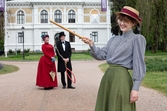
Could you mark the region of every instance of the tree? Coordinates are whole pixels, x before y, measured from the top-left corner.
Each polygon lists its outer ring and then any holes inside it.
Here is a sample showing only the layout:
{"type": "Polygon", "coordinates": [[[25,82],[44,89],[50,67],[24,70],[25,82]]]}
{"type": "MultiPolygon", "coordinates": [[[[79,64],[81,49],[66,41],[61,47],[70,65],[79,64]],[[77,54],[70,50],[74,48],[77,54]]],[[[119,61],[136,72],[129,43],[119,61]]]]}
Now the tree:
{"type": "Polygon", "coordinates": [[[167,12],[166,8],[167,4],[167,0],[110,0],[113,2],[113,6],[111,9],[112,13],[111,18],[111,32],[116,35],[120,34],[119,28],[115,20],[115,12],[120,11],[123,6],[127,5],[135,8],[140,12],[140,16],[142,19],[141,30],[141,34],[145,36],[147,43],[147,49],[151,49],[152,53],[156,53],[158,49],[159,50],[166,51],[167,53],[167,30],[166,32],[167,26],[167,12]]]}
{"type": "Polygon", "coordinates": [[[158,49],[161,49],[163,51],[167,51],[167,35],[166,31],[167,25],[167,9],[166,11],[167,1],[165,0],[137,0],[137,2],[136,9],[137,7],[143,20],[142,21],[142,34],[146,37],[147,43],[147,47],[151,47],[151,49],[152,53],[156,53],[158,49]]]}
{"type": "Polygon", "coordinates": [[[4,45],[3,47],[4,43],[4,28],[3,30],[4,26],[4,12],[1,12],[0,15],[0,50],[4,50],[4,45]]]}
{"type": "MultiPolygon", "coordinates": [[[[0,51],[3,50],[4,50],[4,38],[5,34],[4,29],[4,12],[0,12],[0,51]]],[[[10,15],[10,13],[11,12],[7,11],[7,14],[10,15]]],[[[5,0],[8,1],[13,1],[11,0],[5,0]]]]}

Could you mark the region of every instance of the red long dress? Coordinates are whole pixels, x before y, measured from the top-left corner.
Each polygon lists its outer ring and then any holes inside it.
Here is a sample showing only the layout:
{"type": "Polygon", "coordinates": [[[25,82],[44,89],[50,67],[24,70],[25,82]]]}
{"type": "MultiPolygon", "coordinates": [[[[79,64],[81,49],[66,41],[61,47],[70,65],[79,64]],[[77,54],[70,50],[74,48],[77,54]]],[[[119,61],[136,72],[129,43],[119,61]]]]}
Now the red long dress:
{"type": "Polygon", "coordinates": [[[55,62],[53,62],[51,61],[51,57],[54,57],[55,55],[53,47],[51,44],[46,43],[42,45],[42,50],[44,55],[40,58],[38,65],[37,75],[36,80],[36,85],[40,87],[57,87],[58,85],[57,78],[56,76],[54,81],[53,81],[49,73],[52,71],[56,72],[56,69],[55,62]]]}

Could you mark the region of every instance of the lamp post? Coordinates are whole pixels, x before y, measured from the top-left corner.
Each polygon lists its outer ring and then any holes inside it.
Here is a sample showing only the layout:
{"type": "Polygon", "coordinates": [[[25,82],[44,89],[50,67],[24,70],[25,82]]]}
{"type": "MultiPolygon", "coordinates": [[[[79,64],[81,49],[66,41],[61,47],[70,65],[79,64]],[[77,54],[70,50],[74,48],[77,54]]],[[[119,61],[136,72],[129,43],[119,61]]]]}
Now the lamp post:
{"type": "Polygon", "coordinates": [[[23,42],[23,61],[25,59],[24,50],[24,29],[26,28],[22,27],[21,30],[22,30],[23,42]]]}

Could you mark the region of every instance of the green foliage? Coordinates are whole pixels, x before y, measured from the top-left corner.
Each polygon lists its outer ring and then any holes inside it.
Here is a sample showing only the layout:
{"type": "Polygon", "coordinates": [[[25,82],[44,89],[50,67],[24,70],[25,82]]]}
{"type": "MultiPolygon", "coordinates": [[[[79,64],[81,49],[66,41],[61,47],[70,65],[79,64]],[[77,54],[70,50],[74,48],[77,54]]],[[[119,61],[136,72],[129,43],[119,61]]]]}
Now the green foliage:
{"type": "Polygon", "coordinates": [[[159,49],[163,51],[167,51],[167,32],[165,31],[167,27],[167,9],[166,11],[167,1],[165,0],[137,0],[136,8],[139,10],[141,18],[142,18],[142,25],[141,30],[142,28],[142,34],[146,37],[147,45],[147,46],[151,46],[153,54],[154,53],[156,53],[159,49]]]}
{"type": "Polygon", "coordinates": [[[21,49],[17,49],[17,53],[20,54],[21,53],[21,49]]]}
{"type": "Polygon", "coordinates": [[[30,49],[24,49],[25,54],[26,53],[29,53],[30,49]]]}
{"type": "Polygon", "coordinates": [[[9,49],[8,53],[11,54],[15,53],[14,52],[14,51],[11,50],[13,49],[9,49]]]}
{"type": "Polygon", "coordinates": [[[153,58],[149,59],[146,59],[145,61],[147,69],[147,72],[160,72],[167,71],[167,60],[162,60],[162,58],[153,58]]]}
{"type": "Polygon", "coordinates": [[[113,6],[111,9],[112,13],[111,18],[111,28],[112,26],[111,32],[115,34],[116,36],[120,32],[119,29],[119,28],[115,20],[115,12],[120,11],[122,7],[127,5],[135,8],[140,12],[140,16],[142,19],[141,30],[141,34],[145,36],[147,43],[147,47],[150,47],[153,53],[155,53],[158,51],[156,50],[161,50],[167,52],[167,30],[166,32],[167,26],[167,12],[166,8],[167,4],[167,0],[110,0],[113,2],[113,6]]]}
{"type": "Polygon", "coordinates": [[[2,40],[0,40],[0,50],[4,50],[4,41],[2,40]]]}
{"type": "Polygon", "coordinates": [[[3,13],[1,14],[0,15],[0,50],[4,50],[4,13],[3,13]]]}

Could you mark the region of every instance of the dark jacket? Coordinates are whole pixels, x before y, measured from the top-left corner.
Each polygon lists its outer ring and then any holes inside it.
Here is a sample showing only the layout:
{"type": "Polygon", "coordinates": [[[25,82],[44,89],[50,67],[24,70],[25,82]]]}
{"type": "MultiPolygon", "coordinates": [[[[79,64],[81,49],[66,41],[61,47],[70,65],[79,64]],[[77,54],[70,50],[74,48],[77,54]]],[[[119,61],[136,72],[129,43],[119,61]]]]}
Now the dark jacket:
{"type": "Polygon", "coordinates": [[[67,41],[65,41],[65,52],[63,49],[61,41],[59,42],[58,42],[56,46],[57,46],[58,51],[56,49],[56,53],[58,58],[58,63],[57,68],[58,66],[58,72],[65,72],[66,68],[65,67],[65,63],[61,56],[63,56],[63,58],[69,58],[69,62],[67,64],[67,69],[68,67],[71,71],[72,70],[71,59],[71,54],[72,54],[71,50],[71,46],[69,42],[67,41]],[[59,53],[57,52],[59,51],[59,53]]]}

